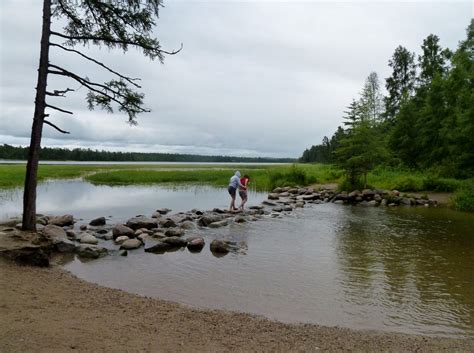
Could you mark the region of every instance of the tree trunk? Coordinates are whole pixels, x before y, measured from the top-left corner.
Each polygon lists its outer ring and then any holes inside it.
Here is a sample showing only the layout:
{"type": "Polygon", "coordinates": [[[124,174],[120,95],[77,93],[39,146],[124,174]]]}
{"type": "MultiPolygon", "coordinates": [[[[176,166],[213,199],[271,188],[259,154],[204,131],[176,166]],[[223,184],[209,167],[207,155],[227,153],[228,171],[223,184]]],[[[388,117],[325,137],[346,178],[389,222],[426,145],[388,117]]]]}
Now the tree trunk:
{"type": "Polygon", "coordinates": [[[23,202],[23,209],[22,230],[36,231],[36,197],[37,175],[40,149],[45,108],[45,101],[47,81],[49,57],[49,44],[51,20],[51,0],[44,0],[43,5],[43,17],[40,58],[36,91],[35,108],[32,129],[26,173],[23,202]]]}

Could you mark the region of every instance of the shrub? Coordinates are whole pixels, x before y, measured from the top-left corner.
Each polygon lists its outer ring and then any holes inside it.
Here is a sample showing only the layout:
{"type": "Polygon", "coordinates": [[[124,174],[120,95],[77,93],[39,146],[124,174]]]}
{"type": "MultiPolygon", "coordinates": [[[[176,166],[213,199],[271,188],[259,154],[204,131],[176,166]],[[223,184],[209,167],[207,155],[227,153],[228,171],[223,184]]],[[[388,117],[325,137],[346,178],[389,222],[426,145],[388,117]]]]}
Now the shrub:
{"type": "Polygon", "coordinates": [[[470,182],[466,182],[454,195],[452,200],[456,209],[461,211],[465,211],[474,212],[474,181],[471,180],[470,182]]]}
{"type": "Polygon", "coordinates": [[[421,179],[419,178],[414,177],[410,176],[405,176],[401,177],[396,180],[393,188],[402,191],[419,191],[423,190],[423,183],[421,179]]]}
{"type": "Polygon", "coordinates": [[[423,180],[423,189],[425,190],[443,192],[452,192],[456,190],[461,186],[461,182],[457,180],[449,178],[440,178],[429,176],[423,180]]]}

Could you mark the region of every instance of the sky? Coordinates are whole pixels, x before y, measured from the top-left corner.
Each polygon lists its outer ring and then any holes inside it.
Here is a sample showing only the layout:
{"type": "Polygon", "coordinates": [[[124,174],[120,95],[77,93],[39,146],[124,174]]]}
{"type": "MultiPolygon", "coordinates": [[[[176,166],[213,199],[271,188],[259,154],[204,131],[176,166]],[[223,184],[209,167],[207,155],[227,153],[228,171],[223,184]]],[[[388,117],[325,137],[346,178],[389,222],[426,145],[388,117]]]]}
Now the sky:
{"type": "MultiPolygon", "coordinates": [[[[374,70],[382,81],[391,74],[388,61],[399,44],[420,55],[422,40],[432,33],[438,35],[442,46],[455,49],[459,41],[465,39],[465,31],[474,13],[474,2],[434,1],[363,2],[359,1],[203,1],[165,0],[154,33],[165,50],[178,49],[183,42],[183,49],[179,54],[166,57],[164,65],[144,57],[138,51],[131,49],[125,54],[119,50],[99,49],[93,46],[76,48],[128,76],[140,78],[146,106],[151,112],[138,115],[138,126],[126,124],[127,116],[121,113],[110,114],[101,110],[88,110],[85,100],[87,89],[72,81],[50,77],[48,83],[49,90],[71,88],[76,89],[65,98],[48,98],[49,103],[74,111],[73,117],[52,110],[49,120],[71,133],[64,135],[44,125],[42,146],[124,151],[178,153],[259,157],[299,157],[305,149],[320,142],[324,136],[331,136],[342,122],[343,112],[353,98],[357,99],[366,78],[374,70]]],[[[1,0],[0,5],[1,36],[0,49],[0,144],[28,145],[32,122],[41,30],[42,2],[37,0],[1,0]]],[[[112,75],[71,53],[65,53],[52,48],[50,62],[99,82],[113,79],[112,75]]],[[[52,29],[61,31],[61,23],[56,20],[52,29]]]]}

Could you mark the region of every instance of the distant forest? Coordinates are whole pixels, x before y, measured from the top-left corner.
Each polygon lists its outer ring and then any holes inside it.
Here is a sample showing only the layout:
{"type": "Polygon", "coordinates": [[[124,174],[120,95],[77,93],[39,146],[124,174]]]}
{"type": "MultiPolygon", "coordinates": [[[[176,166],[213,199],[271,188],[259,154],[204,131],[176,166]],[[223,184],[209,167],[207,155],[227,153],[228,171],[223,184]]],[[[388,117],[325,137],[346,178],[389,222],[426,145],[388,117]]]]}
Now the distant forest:
{"type": "MultiPolygon", "coordinates": [[[[247,157],[219,156],[194,155],[190,154],[151,153],[125,152],[111,152],[77,148],[72,150],[63,148],[53,148],[43,147],[41,150],[41,160],[64,161],[91,161],[144,162],[241,162],[264,163],[290,163],[295,162],[295,159],[287,158],[273,158],[259,157],[255,158],[247,157]]],[[[28,155],[28,147],[17,147],[5,144],[0,146],[0,159],[26,160],[28,155]]]]}
{"type": "Polygon", "coordinates": [[[412,52],[401,46],[397,47],[389,62],[392,72],[391,76],[385,79],[386,96],[382,96],[379,78],[374,71],[368,77],[359,96],[350,103],[345,112],[343,125],[338,127],[332,137],[324,137],[321,144],[306,149],[299,160],[305,162],[335,163],[345,170],[351,183],[355,183],[362,176],[377,166],[429,170],[440,176],[469,178],[474,176],[474,19],[467,28],[467,38],[461,41],[454,51],[440,46],[438,36],[431,34],[421,44],[422,53],[418,57],[412,52]]]}

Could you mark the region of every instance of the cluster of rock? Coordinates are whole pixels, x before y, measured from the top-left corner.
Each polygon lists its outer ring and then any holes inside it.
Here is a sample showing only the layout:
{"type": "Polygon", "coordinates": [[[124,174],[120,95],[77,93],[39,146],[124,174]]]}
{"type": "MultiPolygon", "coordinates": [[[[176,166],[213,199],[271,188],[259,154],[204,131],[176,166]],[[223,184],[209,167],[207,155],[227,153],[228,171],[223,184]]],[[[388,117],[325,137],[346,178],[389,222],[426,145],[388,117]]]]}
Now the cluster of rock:
{"type": "Polygon", "coordinates": [[[355,190],[349,193],[345,191],[335,194],[331,201],[342,204],[358,204],[364,206],[387,206],[392,207],[401,205],[406,206],[437,206],[437,201],[428,199],[429,198],[410,195],[401,195],[400,191],[394,190],[390,191],[386,190],[373,189],[365,189],[361,191],[355,190]]]}
{"type": "MultiPolygon", "coordinates": [[[[141,215],[132,218],[123,224],[109,225],[105,217],[94,218],[87,224],[82,224],[77,231],[74,226],[75,220],[72,215],[66,215],[53,217],[38,215],[36,237],[29,233],[20,232],[21,226],[16,219],[0,225],[0,254],[18,261],[43,266],[49,264],[49,258],[52,253],[74,253],[83,258],[98,258],[109,253],[110,246],[106,247],[108,241],[118,246],[120,255],[126,256],[128,251],[144,247],[144,252],[160,254],[185,247],[191,252],[200,252],[206,244],[204,238],[195,234],[184,235],[208,228],[220,228],[235,223],[243,223],[257,220],[263,217],[280,217],[306,205],[333,202],[339,204],[355,204],[369,206],[385,205],[389,206],[404,205],[436,205],[435,201],[415,197],[401,196],[398,191],[374,190],[366,189],[361,191],[343,192],[336,193],[330,190],[317,191],[311,188],[282,187],[274,189],[260,205],[251,206],[246,212],[237,213],[217,208],[207,211],[193,210],[170,215],[170,209],[163,208],[157,210],[149,217],[141,215]]],[[[213,254],[224,254],[237,250],[239,245],[224,239],[215,239],[210,244],[210,249],[213,254]]]]}

